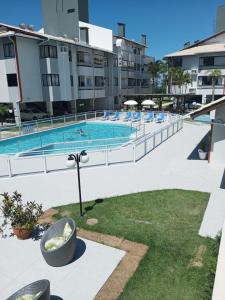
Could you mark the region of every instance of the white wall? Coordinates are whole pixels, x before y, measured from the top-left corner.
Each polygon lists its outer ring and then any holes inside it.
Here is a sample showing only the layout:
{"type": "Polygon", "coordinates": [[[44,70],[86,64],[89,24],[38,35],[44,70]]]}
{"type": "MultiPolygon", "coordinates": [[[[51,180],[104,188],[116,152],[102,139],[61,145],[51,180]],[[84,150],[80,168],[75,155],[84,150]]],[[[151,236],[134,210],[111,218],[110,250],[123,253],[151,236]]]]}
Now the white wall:
{"type": "Polygon", "coordinates": [[[79,23],[79,27],[85,27],[89,28],[89,44],[94,47],[96,47],[109,51],[113,52],[113,35],[112,30],[111,30],[101,27],[86,23],[80,21],[79,23]]]}
{"type": "MultiPolygon", "coordinates": [[[[211,159],[212,163],[221,164],[225,165],[225,126],[223,125],[213,125],[212,144],[212,150],[211,159]]],[[[217,109],[215,118],[216,122],[218,122],[225,123],[225,106],[222,107],[217,109]]]]}
{"type": "Polygon", "coordinates": [[[43,101],[41,75],[40,71],[39,48],[36,40],[27,38],[17,38],[17,45],[19,58],[20,76],[22,85],[23,101],[26,102],[38,102],[43,101]]]}

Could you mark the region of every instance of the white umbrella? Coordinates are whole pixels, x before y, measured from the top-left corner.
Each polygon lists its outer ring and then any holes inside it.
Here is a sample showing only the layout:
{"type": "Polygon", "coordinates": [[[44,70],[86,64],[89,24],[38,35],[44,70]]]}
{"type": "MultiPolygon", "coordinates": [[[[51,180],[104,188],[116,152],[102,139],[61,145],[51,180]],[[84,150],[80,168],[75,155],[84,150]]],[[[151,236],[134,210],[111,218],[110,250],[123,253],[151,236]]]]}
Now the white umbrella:
{"type": "Polygon", "coordinates": [[[148,100],[144,100],[141,105],[146,106],[151,106],[155,105],[155,102],[149,99],[148,100]]]}
{"type": "Polygon", "coordinates": [[[129,100],[123,103],[125,104],[123,105],[134,106],[138,104],[135,100],[129,100]]]}

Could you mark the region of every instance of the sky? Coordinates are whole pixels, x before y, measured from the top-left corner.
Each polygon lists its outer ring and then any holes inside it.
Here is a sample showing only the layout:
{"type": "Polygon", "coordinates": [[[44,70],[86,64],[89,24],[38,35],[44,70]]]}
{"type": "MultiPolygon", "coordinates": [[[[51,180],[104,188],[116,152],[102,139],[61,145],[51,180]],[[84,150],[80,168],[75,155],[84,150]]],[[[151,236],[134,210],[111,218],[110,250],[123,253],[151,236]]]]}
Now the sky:
{"type": "MultiPolygon", "coordinates": [[[[218,5],[225,5],[225,0],[131,0],[89,0],[90,23],[111,29],[117,34],[117,22],[121,22],[126,23],[126,34],[127,38],[139,41],[142,33],[147,34],[149,47],[147,53],[157,59],[161,59],[167,54],[173,52],[182,48],[184,43],[188,41],[194,42],[196,40],[204,38],[213,34],[215,30],[216,13],[218,5]]],[[[41,0],[13,0],[9,1],[1,0],[0,21],[9,24],[17,26],[20,23],[34,24],[37,30],[42,27],[41,4],[41,0]]]]}

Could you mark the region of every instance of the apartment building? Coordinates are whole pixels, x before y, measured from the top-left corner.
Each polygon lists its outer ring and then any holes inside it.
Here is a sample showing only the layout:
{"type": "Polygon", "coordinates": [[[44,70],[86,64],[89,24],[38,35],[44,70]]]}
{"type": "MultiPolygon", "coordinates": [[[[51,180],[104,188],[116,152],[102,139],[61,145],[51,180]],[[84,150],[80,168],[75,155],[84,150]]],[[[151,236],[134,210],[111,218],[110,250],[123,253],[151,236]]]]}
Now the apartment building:
{"type": "Polygon", "coordinates": [[[215,92],[215,99],[217,99],[224,95],[225,87],[225,83],[224,79],[225,75],[225,31],[223,31],[207,38],[201,41],[197,41],[191,45],[189,43],[185,45],[185,48],[177,52],[166,55],[168,61],[170,66],[177,66],[181,67],[185,70],[191,74],[191,83],[185,86],[182,86],[181,89],[176,86],[170,86],[170,93],[177,93],[190,94],[190,98],[194,101],[201,103],[207,103],[211,102],[212,98],[212,77],[209,76],[211,72],[216,69],[220,70],[222,75],[216,79],[215,92]]]}
{"type": "Polygon", "coordinates": [[[127,39],[125,35],[125,24],[122,26],[124,33],[120,33],[121,25],[120,23],[118,36],[113,36],[112,30],[89,24],[88,0],[42,0],[42,7],[44,23],[44,28],[37,32],[33,27],[22,24],[18,27],[4,24],[0,24],[0,70],[1,84],[0,103],[9,103],[13,105],[16,121],[20,123],[20,111],[32,105],[37,105],[53,116],[58,107],[63,107],[69,113],[100,109],[111,109],[119,107],[125,96],[137,93],[147,93],[151,91],[149,75],[147,71],[147,64],[152,58],[145,56],[146,46],[146,37],[142,35],[142,42],[138,43],[127,39]]]}

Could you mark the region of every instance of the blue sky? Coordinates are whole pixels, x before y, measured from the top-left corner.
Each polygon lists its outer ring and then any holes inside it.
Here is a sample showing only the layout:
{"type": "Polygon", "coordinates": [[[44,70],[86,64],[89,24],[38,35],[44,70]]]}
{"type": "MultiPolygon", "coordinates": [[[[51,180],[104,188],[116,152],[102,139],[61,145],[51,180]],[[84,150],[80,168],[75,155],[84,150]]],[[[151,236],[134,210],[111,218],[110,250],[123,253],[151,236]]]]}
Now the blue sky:
{"type": "MultiPolygon", "coordinates": [[[[141,0],[137,1],[131,0],[89,0],[90,6],[90,23],[113,29],[114,32],[117,33],[117,22],[122,22],[126,23],[127,37],[139,41],[141,33],[147,34],[149,45],[148,54],[160,59],[166,54],[174,51],[180,49],[185,41],[194,41],[208,36],[214,33],[215,28],[216,10],[218,5],[225,4],[225,0],[141,0]]],[[[37,28],[41,27],[42,22],[41,13],[40,0],[19,0],[5,1],[1,0],[0,21],[10,24],[17,25],[22,22],[32,24],[37,28]]]]}

